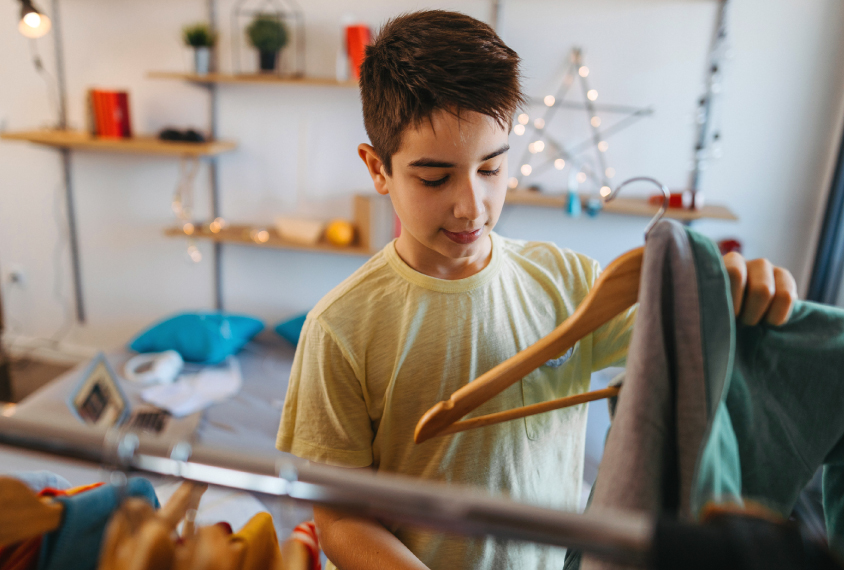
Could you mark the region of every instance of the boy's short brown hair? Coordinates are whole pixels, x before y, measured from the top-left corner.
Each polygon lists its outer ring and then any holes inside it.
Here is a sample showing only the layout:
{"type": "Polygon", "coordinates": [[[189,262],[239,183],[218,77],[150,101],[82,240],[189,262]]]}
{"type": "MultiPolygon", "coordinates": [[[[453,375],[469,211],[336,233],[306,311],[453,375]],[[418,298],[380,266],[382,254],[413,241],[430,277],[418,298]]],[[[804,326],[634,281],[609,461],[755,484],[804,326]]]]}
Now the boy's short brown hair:
{"type": "Polygon", "coordinates": [[[492,117],[503,127],[509,129],[513,114],[524,101],[520,85],[519,56],[501,40],[490,26],[464,14],[439,10],[429,10],[402,15],[387,22],[372,45],[367,47],[360,74],[360,85],[365,127],[373,147],[384,165],[387,174],[392,175],[391,156],[399,150],[403,130],[431,117],[434,110],[443,109],[458,114],[462,111],[473,111],[492,117]]]}

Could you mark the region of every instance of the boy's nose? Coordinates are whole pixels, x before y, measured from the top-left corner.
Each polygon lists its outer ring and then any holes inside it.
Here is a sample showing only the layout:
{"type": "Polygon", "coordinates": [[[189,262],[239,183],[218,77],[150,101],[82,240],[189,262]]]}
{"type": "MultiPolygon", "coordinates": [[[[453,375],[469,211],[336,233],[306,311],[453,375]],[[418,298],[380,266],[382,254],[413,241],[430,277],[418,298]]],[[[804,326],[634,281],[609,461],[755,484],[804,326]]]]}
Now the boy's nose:
{"type": "Polygon", "coordinates": [[[482,217],[485,210],[485,206],[483,201],[484,193],[483,189],[468,181],[457,191],[458,193],[454,208],[454,214],[456,218],[474,221],[482,217]]]}

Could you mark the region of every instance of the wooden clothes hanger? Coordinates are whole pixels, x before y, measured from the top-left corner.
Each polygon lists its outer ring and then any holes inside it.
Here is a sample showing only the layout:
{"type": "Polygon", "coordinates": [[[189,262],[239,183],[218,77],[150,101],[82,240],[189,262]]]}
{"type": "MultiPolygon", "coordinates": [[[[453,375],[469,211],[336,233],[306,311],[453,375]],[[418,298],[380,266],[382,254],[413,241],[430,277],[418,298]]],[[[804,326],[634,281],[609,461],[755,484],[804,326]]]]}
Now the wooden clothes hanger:
{"type": "Polygon", "coordinates": [[[238,542],[232,542],[229,534],[217,525],[199,527],[194,536],[187,540],[181,549],[186,550],[180,560],[175,560],[171,570],[236,570],[242,567],[245,550],[245,544],[238,542]]]}
{"type": "Polygon", "coordinates": [[[155,527],[156,532],[150,532],[154,527],[147,524],[155,518],[155,508],[145,500],[134,496],[126,499],[112,516],[106,528],[97,570],[122,570],[136,564],[158,564],[164,567],[169,566],[173,548],[170,534],[155,527]]]}
{"type": "Polygon", "coordinates": [[[58,529],[61,525],[64,508],[62,504],[51,499],[38,497],[26,484],[16,478],[0,478],[0,547],[11,544],[58,529]]]}
{"type": "MultiPolygon", "coordinates": [[[[473,381],[454,392],[449,399],[438,403],[426,412],[416,425],[414,440],[417,444],[437,436],[452,434],[471,429],[618,395],[619,388],[613,387],[562,398],[460,421],[464,416],[504,390],[549,360],[559,357],[576,344],[578,340],[589,334],[637,302],[644,247],[640,247],[623,254],[609,264],[574,313],[549,334],[524,350],[496,366],[473,381]]],[[[666,187],[654,179],[646,177],[636,177],[625,181],[604,200],[609,202],[628,184],[641,181],[651,182],[659,187],[664,194],[662,207],[645,229],[645,239],[653,227],[662,217],[668,205],[670,193],[666,187]]]]}
{"type": "Polygon", "coordinates": [[[158,512],[144,499],[128,498],[113,516],[107,528],[101,552],[98,570],[151,570],[170,567],[175,551],[173,536],[176,527],[190,509],[196,508],[208,485],[185,481],[173,494],[166,504],[158,512]]]}

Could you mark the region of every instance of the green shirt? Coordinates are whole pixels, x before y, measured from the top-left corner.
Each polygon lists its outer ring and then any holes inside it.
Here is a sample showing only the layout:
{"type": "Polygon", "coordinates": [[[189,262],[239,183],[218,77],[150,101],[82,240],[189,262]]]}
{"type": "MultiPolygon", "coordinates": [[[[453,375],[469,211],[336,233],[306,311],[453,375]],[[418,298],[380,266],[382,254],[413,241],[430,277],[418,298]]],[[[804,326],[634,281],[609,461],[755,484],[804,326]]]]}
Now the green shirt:
{"type": "Polygon", "coordinates": [[[760,503],[788,518],[800,493],[820,465],[824,466],[824,506],[830,545],[844,555],[844,309],[808,302],[797,301],[789,320],[784,326],[759,325],[745,326],[735,324],[727,277],[720,256],[711,241],[690,230],[689,237],[694,251],[700,295],[709,408],[714,411],[709,436],[701,452],[693,494],[693,504],[697,512],[708,500],[741,502],[740,497],[760,503]]]}
{"type": "MultiPolygon", "coordinates": [[[[710,240],[673,222],[662,221],[650,232],[645,250],[639,296],[639,312],[629,350],[623,388],[619,396],[589,508],[632,510],[695,520],[708,502],[740,504],[750,499],[788,517],[800,492],[820,465],[824,465],[824,505],[831,545],[844,553],[844,409],[844,310],[798,301],[787,324],[781,326],[759,325],[751,327],[736,325],[728,277],[719,252],[710,240]]],[[[590,570],[618,568],[613,564],[586,557],[582,565],[590,570]]],[[[565,569],[580,568],[580,552],[570,551],[565,569]]]]}

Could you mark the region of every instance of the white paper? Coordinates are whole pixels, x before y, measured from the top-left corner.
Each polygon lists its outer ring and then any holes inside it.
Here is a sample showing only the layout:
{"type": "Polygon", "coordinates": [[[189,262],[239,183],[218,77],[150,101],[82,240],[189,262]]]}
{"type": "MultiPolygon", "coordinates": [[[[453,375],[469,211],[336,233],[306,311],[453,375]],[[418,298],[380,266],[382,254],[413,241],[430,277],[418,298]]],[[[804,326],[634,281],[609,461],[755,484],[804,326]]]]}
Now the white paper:
{"type": "Polygon", "coordinates": [[[196,373],[181,374],[174,384],[153,386],[144,390],[141,394],[143,400],[158,407],[166,410],[176,417],[183,417],[204,409],[213,404],[221,402],[231,397],[239,392],[242,385],[242,378],[238,360],[234,357],[229,357],[225,367],[211,367],[203,369],[196,373]]]}

